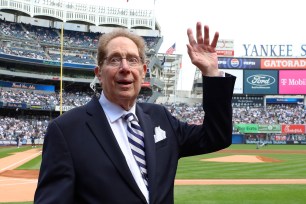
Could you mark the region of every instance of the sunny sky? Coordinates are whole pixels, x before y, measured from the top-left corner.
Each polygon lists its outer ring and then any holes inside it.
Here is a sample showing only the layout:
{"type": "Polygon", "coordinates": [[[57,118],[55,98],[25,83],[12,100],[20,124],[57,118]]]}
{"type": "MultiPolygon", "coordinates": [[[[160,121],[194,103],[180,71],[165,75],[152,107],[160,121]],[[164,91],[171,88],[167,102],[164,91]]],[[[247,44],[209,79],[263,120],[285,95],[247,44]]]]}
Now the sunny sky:
{"type": "MultiPolygon", "coordinates": [[[[280,0],[276,1],[262,0],[251,1],[231,0],[215,0],[211,1],[189,0],[129,0],[128,4],[125,0],[101,0],[97,2],[97,0],[92,0],[97,3],[116,1],[124,5],[129,4],[131,5],[155,7],[155,12],[158,22],[161,26],[162,35],[164,36],[164,41],[159,52],[163,53],[174,43],[176,43],[176,51],[174,54],[183,54],[182,73],[183,78],[178,85],[178,89],[190,90],[192,86],[195,68],[190,62],[187,52],[186,44],[188,43],[186,31],[189,26],[194,30],[197,21],[201,21],[203,25],[205,24],[209,25],[212,37],[215,31],[220,32],[220,39],[230,39],[234,40],[235,52],[235,56],[244,56],[244,51],[241,44],[290,44],[297,45],[306,44],[305,8],[302,0],[280,0]]],[[[79,0],[70,0],[73,1],[81,1],[79,0]]]]}

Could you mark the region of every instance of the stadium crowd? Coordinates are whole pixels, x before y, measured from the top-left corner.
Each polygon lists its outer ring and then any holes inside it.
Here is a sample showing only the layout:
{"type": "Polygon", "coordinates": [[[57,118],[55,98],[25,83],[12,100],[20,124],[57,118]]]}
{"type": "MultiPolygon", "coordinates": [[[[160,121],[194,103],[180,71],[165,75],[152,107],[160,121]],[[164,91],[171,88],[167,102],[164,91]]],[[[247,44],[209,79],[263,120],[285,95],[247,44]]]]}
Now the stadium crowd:
{"type": "Polygon", "coordinates": [[[252,108],[248,107],[242,108],[233,108],[233,123],[242,123],[265,124],[305,124],[306,118],[306,110],[304,105],[296,104],[267,104],[265,108],[252,108]]]}
{"type": "MultiPolygon", "coordinates": [[[[0,19],[0,35],[4,40],[0,40],[0,53],[8,54],[36,59],[41,59],[45,60],[58,61],[60,60],[60,49],[61,42],[59,29],[47,27],[43,27],[22,23],[8,22],[0,19]]],[[[63,35],[64,39],[64,45],[66,49],[63,53],[63,61],[69,63],[96,64],[95,59],[95,53],[99,37],[102,33],[65,30],[63,35]]],[[[143,36],[146,42],[147,52],[154,48],[159,41],[159,37],[155,37],[143,36]]]]}
{"type": "Polygon", "coordinates": [[[31,117],[27,116],[16,117],[0,116],[0,140],[15,140],[17,136],[23,139],[30,139],[31,135],[38,139],[40,139],[44,138],[44,136],[47,126],[49,122],[49,117],[39,117],[35,116],[31,117]]]}
{"type": "MultiPolygon", "coordinates": [[[[269,124],[304,124],[306,120],[306,110],[303,105],[295,104],[267,104],[266,108],[253,108],[247,107],[233,108],[233,124],[244,123],[269,124]]],[[[14,117],[8,116],[1,116],[0,125],[0,139],[11,139],[21,134],[24,137],[28,137],[32,134],[35,134],[39,138],[43,138],[48,123],[52,118],[49,116],[35,116],[19,115],[14,117]]],[[[60,104],[60,97],[58,92],[51,93],[28,91],[17,89],[0,88],[0,101],[2,102],[25,103],[35,105],[40,105],[44,106],[49,105],[54,107],[60,104]]],[[[203,119],[203,112],[201,104],[190,105],[185,103],[165,103],[164,106],[176,117],[185,122],[192,124],[201,124],[203,119]]],[[[83,92],[63,92],[63,105],[76,107],[87,103],[91,98],[90,94],[83,92]]],[[[137,102],[146,102],[150,96],[144,95],[140,95],[137,102]]]]}
{"type": "MultiPolygon", "coordinates": [[[[60,104],[60,93],[58,92],[53,92],[49,93],[45,92],[38,92],[20,89],[19,89],[0,88],[0,101],[4,102],[17,103],[25,103],[30,105],[51,106],[53,107],[60,104]]],[[[80,106],[84,104],[90,100],[91,98],[90,94],[83,92],[63,92],[62,99],[62,105],[69,106],[80,106]]]]}

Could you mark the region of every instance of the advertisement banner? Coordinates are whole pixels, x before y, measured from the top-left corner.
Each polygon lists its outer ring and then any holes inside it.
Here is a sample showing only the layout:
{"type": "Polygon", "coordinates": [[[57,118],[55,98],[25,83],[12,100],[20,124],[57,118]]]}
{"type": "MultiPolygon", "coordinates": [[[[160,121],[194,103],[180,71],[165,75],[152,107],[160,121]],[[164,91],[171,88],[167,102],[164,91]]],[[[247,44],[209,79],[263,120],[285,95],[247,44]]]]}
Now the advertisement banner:
{"type": "Polygon", "coordinates": [[[14,140],[5,140],[1,139],[0,142],[0,146],[17,145],[16,144],[18,143],[14,140]]]}
{"type": "Polygon", "coordinates": [[[217,55],[220,56],[234,56],[234,50],[216,50],[217,55]]]}
{"type": "Polygon", "coordinates": [[[264,100],[263,96],[246,96],[242,95],[244,96],[233,96],[232,99],[232,106],[235,107],[263,107],[264,105],[264,100]]]}
{"type": "MultiPolygon", "coordinates": [[[[64,112],[69,110],[75,108],[75,106],[62,106],[62,111],[64,111],[64,112]]],[[[60,106],[55,106],[55,111],[60,111],[60,106]]]]}
{"type": "Polygon", "coordinates": [[[30,105],[29,109],[30,107],[30,109],[39,110],[53,110],[53,107],[49,105],[30,105]]]}
{"type": "Polygon", "coordinates": [[[236,124],[235,123],[234,128],[240,132],[238,133],[281,133],[281,125],[275,124],[236,124]]]}
{"type": "Polygon", "coordinates": [[[0,86],[4,87],[15,88],[21,89],[34,90],[39,90],[46,91],[55,92],[55,86],[51,85],[42,85],[27,83],[16,82],[12,82],[4,81],[0,80],[0,86]]]}
{"type": "Polygon", "coordinates": [[[234,128],[240,132],[238,133],[258,133],[258,124],[236,124],[235,123],[234,128]]]}
{"type": "Polygon", "coordinates": [[[219,39],[216,46],[216,50],[234,50],[234,40],[232,39],[219,39]]]}
{"type": "Polygon", "coordinates": [[[305,129],[306,129],[304,124],[291,124],[289,125],[282,125],[281,127],[282,131],[280,131],[284,134],[302,134],[306,133],[305,129]]]}
{"type": "Polygon", "coordinates": [[[306,58],[262,58],[260,64],[261,69],[306,69],[306,58]]]}
{"type": "Polygon", "coordinates": [[[304,104],[304,99],[302,98],[266,98],[266,103],[269,104],[304,104]]]}
{"type": "Polygon", "coordinates": [[[280,71],[279,72],[279,94],[306,94],[306,70],[282,70],[280,71]]]}
{"type": "Polygon", "coordinates": [[[7,102],[6,105],[6,107],[10,108],[14,108],[27,109],[27,104],[25,103],[9,102],[7,102]]]}
{"type": "Polygon", "coordinates": [[[258,127],[258,132],[261,133],[281,133],[281,125],[275,124],[259,124],[258,127]]]}
{"type": "Polygon", "coordinates": [[[259,94],[263,95],[268,94],[278,94],[278,71],[274,70],[244,70],[244,84],[243,86],[244,90],[244,94],[259,94]]]}
{"type": "Polygon", "coordinates": [[[30,105],[30,109],[38,110],[42,110],[42,106],[40,105],[30,105]]]}
{"type": "Polygon", "coordinates": [[[225,56],[232,57],[235,55],[235,51],[233,50],[216,50],[218,56],[222,56],[227,57],[225,56]]]}
{"type": "Polygon", "coordinates": [[[218,67],[221,69],[260,69],[260,59],[258,58],[239,58],[223,57],[219,57],[218,60],[218,67]]]}
{"type": "Polygon", "coordinates": [[[236,76],[236,79],[234,87],[234,94],[242,94],[243,92],[243,70],[233,69],[220,69],[220,70],[225,72],[234,76],[236,76]]]}

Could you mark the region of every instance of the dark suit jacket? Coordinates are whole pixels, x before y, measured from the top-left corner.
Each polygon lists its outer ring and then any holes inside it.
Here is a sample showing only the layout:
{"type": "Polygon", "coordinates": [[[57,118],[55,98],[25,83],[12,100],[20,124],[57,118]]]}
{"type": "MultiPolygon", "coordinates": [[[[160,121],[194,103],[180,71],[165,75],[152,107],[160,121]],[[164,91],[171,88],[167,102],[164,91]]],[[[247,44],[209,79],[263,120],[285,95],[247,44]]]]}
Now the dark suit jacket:
{"type": "MultiPolygon", "coordinates": [[[[134,179],[127,164],[124,156],[115,138],[102,108],[98,102],[98,98],[94,97],[89,103],[81,107],[75,108],[65,113],[50,123],[45,138],[42,161],[37,189],[35,195],[35,203],[52,203],[56,204],[85,203],[94,204],[98,203],[109,204],[115,204],[119,203],[130,204],[147,203],[134,179]]],[[[154,104],[142,103],[136,105],[136,112],[145,135],[145,147],[147,162],[150,203],[173,203],[174,182],[178,161],[182,157],[208,153],[223,149],[231,145],[232,135],[232,114],[231,101],[235,80],[233,76],[222,77],[204,77],[203,84],[203,106],[205,113],[204,125],[188,125],[177,120],[162,106],[154,104]],[[154,138],[154,129],[159,126],[166,132],[166,139],[155,143],[154,138]]]]}

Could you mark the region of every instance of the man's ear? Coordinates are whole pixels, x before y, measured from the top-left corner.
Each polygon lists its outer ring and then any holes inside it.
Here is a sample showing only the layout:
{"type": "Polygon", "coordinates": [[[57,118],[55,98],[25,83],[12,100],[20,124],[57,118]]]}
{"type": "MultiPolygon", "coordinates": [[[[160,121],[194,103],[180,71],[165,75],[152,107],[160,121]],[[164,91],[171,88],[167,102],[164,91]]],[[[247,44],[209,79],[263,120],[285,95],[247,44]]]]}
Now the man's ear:
{"type": "Polygon", "coordinates": [[[144,82],[144,81],[146,74],[147,70],[147,66],[145,63],[143,66],[142,82],[144,82]]]}
{"type": "Polygon", "coordinates": [[[95,75],[98,80],[100,85],[102,86],[103,79],[102,75],[101,71],[102,73],[102,68],[98,66],[96,67],[95,67],[94,71],[95,75]]]}
{"type": "Polygon", "coordinates": [[[101,78],[100,69],[99,71],[99,66],[95,67],[94,71],[95,75],[99,80],[100,81],[101,81],[100,76],[101,78]]]}
{"type": "Polygon", "coordinates": [[[99,72],[99,67],[97,65],[94,69],[95,76],[98,76],[99,72]]]}

